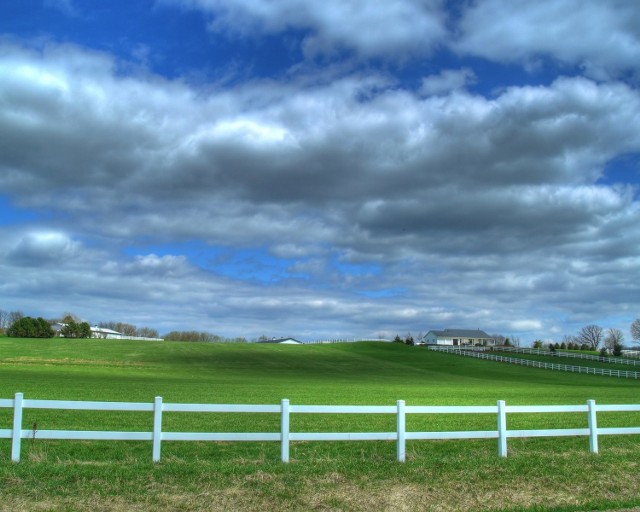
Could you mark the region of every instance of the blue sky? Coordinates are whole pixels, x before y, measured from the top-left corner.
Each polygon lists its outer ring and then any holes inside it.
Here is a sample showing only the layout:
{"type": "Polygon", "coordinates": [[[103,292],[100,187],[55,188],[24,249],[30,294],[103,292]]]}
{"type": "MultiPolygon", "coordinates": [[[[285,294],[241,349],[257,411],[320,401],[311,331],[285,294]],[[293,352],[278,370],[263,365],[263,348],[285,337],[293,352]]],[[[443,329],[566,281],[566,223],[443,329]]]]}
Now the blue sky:
{"type": "Polygon", "coordinates": [[[640,4],[624,1],[578,2],[391,0],[382,3],[359,0],[171,0],[125,1],[29,0],[0,4],[0,309],[53,318],[70,311],[90,322],[121,321],[160,330],[202,330],[232,337],[291,336],[306,340],[342,337],[389,337],[444,328],[478,328],[527,341],[560,339],[591,323],[622,330],[630,341],[629,326],[640,314],[640,4]]]}

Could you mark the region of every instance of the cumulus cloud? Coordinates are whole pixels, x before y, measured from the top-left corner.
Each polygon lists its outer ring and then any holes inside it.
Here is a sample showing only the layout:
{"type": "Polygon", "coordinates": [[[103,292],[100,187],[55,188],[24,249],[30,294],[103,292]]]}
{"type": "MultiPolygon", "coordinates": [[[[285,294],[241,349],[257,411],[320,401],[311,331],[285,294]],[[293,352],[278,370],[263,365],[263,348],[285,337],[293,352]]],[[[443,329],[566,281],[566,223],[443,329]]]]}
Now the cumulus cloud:
{"type": "Polygon", "coordinates": [[[608,79],[630,71],[637,75],[640,58],[640,5],[622,0],[603,0],[585,7],[583,2],[576,0],[548,3],[519,0],[506,3],[499,0],[481,0],[470,5],[463,13],[459,26],[460,37],[454,46],[458,51],[502,62],[528,62],[533,65],[538,58],[545,57],[573,66],[579,66],[590,76],[600,79],[608,79]]]}
{"type": "Polygon", "coordinates": [[[406,53],[421,53],[440,43],[446,37],[446,19],[441,0],[392,0],[381,3],[373,3],[361,0],[331,0],[320,2],[309,2],[302,0],[287,0],[276,2],[264,0],[166,0],[166,2],[201,9],[212,15],[211,30],[246,34],[256,31],[274,33],[293,29],[307,31],[302,44],[306,56],[331,55],[338,49],[349,50],[362,57],[403,58],[406,53]]]}
{"type": "Polygon", "coordinates": [[[485,237],[488,247],[502,246],[501,236],[530,231],[521,244],[535,246],[550,240],[535,238],[540,226],[555,225],[554,237],[562,237],[612,219],[629,205],[630,197],[611,188],[594,186],[607,162],[617,155],[640,149],[637,126],[640,104],[638,92],[620,84],[600,84],[584,79],[560,79],[548,87],[510,88],[494,99],[468,95],[422,97],[386,86],[372,74],[365,82],[348,78],[318,87],[255,84],[202,96],[185,86],[164,81],[117,77],[109,60],[65,47],[44,55],[17,51],[0,62],[4,69],[3,94],[14,99],[0,114],[0,131],[5,141],[0,184],[30,206],[43,205],[78,215],[79,223],[120,237],[152,232],[158,236],[201,237],[217,244],[229,237],[244,244],[256,239],[284,247],[315,240],[365,252],[379,251],[378,236],[408,237],[402,243],[422,252],[429,243],[424,234],[474,234],[485,237]],[[171,205],[170,214],[158,206],[171,205]]]}
{"type": "Polygon", "coordinates": [[[80,248],[80,244],[74,241],[64,233],[54,232],[35,232],[26,234],[20,238],[13,248],[9,250],[7,257],[10,262],[19,266],[44,267],[55,264],[62,264],[75,256],[80,248]]]}
{"type": "MultiPolygon", "coordinates": [[[[395,0],[376,5],[362,0],[311,2],[292,0],[270,2],[263,0],[164,0],[165,4],[200,10],[210,15],[209,26],[211,30],[233,37],[260,34],[281,34],[291,30],[302,32],[302,51],[306,57],[331,56],[342,50],[350,51],[362,59],[379,58],[404,62],[409,55],[427,55],[435,48],[449,48],[463,55],[477,56],[494,61],[521,64],[534,70],[545,57],[570,68],[576,66],[590,77],[602,80],[632,74],[638,79],[640,52],[640,9],[635,3],[622,0],[603,0],[585,8],[581,0],[570,0],[548,4],[518,0],[506,4],[498,0],[481,0],[460,5],[459,16],[450,17],[442,0],[395,0]]],[[[427,94],[434,94],[433,90],[462,85],[463,75],[445,71],[441,77],[427,77],[424,87],[427,94]]]]}
{"type": "Polygon", "coordinates": [[[447,94],[453,91],[463,89],[467,86],[474,83],[476,79],[475,74],[472,69],[466,68],[458,70],[444,70],[436,75],[431,75],[422,79],[422,85],[420,89],[421,94],[432,95],[447,94]]]}
{"type": "MultiPolygon", "coordinates": [[[[568,308],[587,297],[600,302],[610,287],[633,300],[638,284],[628,284],[628,273],[640,256],[640,213],[632,191],[600,183],[606,164],[617,156],[640,151],[640,93],[628,85],[562,77],[545,86],[510,87],[489,98],[463,91],[472,74],[464,70],[427,77],[420,92],[400,87],[380,72],[346,75],[330,81],[315,81],[303,72],[282,83],[263,81],[207,90],[149,75],[122,76],[110,57],[67,46],[50,46],[39,52],[5,44],[0,48],[0,188],[22,206],[55,212],[51,225],[63,226],[65,231],[34,232],[5,243],[2,273],[16,266],[33,267],[76,260],[73,274],[58,267],[43,286],[53,289],[74,275],[83,277],[75,292],[83,296],[110,297],[116,305],[138,295],[168,314],[167,296],[180,314],[203,326],[209,318],[234,317],[224,329],[234,335],[232,323],[244,322],[256,337],[262,324],[274,329],[285,319],[302,332],[320,326],[329,331],[347,323],[361,327],[374,324],[391,333],[400,323],[425,326],[462,321],[508,330],[535,330],[547,325],[530,317],[532,305],[545,318],[558,303],[568,308]],[[200,268],[185,254],[162,255],[151,250],[124,257],[121,251],[134,241],[146,240],[150,245],[198,239],[209,246],[259,247],[278,258],[297,258],[277,289],[217,273],[205,264],[200,268]],[[381,272],[347,273],[336,263],[381,265],[381,272]],[[103,254],[89,254],[79,237],[100,245],[103,254]]],[[[0,289],[8,297],[18,296],[16,281],[0,289]]],[[[599,311],[613,310],[618,299],[612,297],[599,311]]],[[[20,286],[35,286],[26,274],[20,286]]]]}

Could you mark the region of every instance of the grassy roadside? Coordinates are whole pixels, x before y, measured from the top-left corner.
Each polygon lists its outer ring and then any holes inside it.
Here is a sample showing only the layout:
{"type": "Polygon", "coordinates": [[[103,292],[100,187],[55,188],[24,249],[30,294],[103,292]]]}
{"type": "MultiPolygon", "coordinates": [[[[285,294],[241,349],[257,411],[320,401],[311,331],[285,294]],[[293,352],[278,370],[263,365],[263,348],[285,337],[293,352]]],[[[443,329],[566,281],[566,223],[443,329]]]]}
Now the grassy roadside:
{"type": "MultiPolygon", "coordinates": [[[[394,442],[292,443],[290,464],[280,464],[278,443],[162,443],[163,462],[151,464],[150,443],[113,443],[23,440],[23,462],[10,464],[8,439],[0,441],[0,511],[52,510],[144,511],[151,510],[472,510],[555,511],[602,510],[639,506],[638,436],[601,437],[601,454],[589,455],[586,438],[510,439],[508,459],[498,459],[496,441],[415,441],[407,443],[407,463],[396,463],[394,442]]],[[[167,402],[274,403],[285,397],[296,403],[349,404],[392,404],[399,398],[416,405],[457,405],[494,404],[498,398],[514,404],[583,403],[589,398],[608,403],[636,403],[638,398],[638,382],[498,365],[392,344],[371,343],[323,346],[268,346],[106,341],[15,340],[0,337],[0,397],[9,398],[17,390],[32,398],[147,401],[160,394],[167,402]]],[[[24,423],[36,422],[43,428],[149,430],[149,415],[103,415],[99,428],[87,413],[46,414],[29,410],[24,423]]],[[[167,418],[168,424],[187,431],[209,430],[278,431],[277,416],[178,415],[167,418]]],[[[291,428],[316,431],[393,429],[393,417],[336,417],[295,418],[291,428]]],[[[409,429],[438,429],[495,428],[495,417],[478,416],[468,419],[458,416],[410,420],[409,429]]],[[[537,419],[523,415],[509,419],[510,428],[525,428],[531,425],[582,425],[585,418],[550,416],[537,419]]],[[[603,424],[638,424],[637,417],[616,414],[603,417],[603,424]]],[[[12,424],[8,410],[0,411],[0,429],[12,424]]]]}
{"type": "Polygon", "coordinates": [[[250,450],[230,445],[217,447],[219,458],[209,458],[207,448],[200,457],[186,458],[170,453],[164,462],[154,465],[132,454],[118,461],[51,460],[51,456],[35,450],[24,464],[0,466],[1,499],[0,510],[102,510],[106,511],[145,510],[347,510],[351,511],[382,510],[484,511],[493,510],[603,510],[640,505],[640,483],[637,478],[637,446],[613,443],[595,457],[571,443],[556,452],[543,442],[512,442],[510,458],[498,459],[492,443],[469,441],[463,444],[443,442],[410,443],[409,460],[403,465],[392,460],[393,447],[388,443],[350,443],[328,450],[311,443],[293,445],[292,462],[287,465],[274,461],[274,446],[255,445],[250,450]]]}

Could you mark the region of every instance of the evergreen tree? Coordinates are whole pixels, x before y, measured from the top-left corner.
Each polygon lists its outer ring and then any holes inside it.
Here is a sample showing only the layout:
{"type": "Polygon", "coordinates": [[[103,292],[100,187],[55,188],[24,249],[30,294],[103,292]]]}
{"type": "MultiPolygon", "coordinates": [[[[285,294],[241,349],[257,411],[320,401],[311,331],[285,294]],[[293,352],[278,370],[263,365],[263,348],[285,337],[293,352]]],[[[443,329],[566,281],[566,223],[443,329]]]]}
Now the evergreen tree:
{"type": "Polygon", "coordinates": [[[13,322],[7,331],[7,335],[11,337],[36,338],[51,338],[55,334],[49,323],[44,319],[40,317],[36,318],[28,317],[23,317],[13,322]]]}

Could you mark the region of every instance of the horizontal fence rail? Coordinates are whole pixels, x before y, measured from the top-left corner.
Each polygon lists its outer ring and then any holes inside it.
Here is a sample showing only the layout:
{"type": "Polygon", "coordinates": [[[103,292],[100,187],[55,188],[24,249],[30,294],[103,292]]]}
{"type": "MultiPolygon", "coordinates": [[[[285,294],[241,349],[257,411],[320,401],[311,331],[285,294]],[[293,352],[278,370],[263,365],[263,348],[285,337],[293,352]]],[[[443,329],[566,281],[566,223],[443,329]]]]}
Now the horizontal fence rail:
{"type": "Polygon", "coordinates": [[[484,351],[471,350],[467,350],[463,348],[439,346],[428,346],[430,350],[454,354],[462,356],[526,366],[551,370],[568,372],[589,374],[623,378],[631,378],[636,379],[640,378],[640,372],[634,371],[618,370],[588,367],[544,362],[540,361],[510,357],[491,354],[484,351]]]}
{"type": "Polygon", "coordinates": [[[402,463],[406,460],[406,440],[497,439],[499,457],[507,457],[507,438],[540,437],[584,436],[589,437],[589,448],[592,453],[598,453],[598,436],[640,434],[640,427],[597,428],[597,412],[640,412],[640,404],[603,405],[589,399],[585,405],[520,405],[508,406],[501,400],[490,406],[407,406],[403,399],[390,406],[362,406],[294,405],[284,398],[280,404],[264,405],[232,404],[198,404],[164,403],[161,397],[156,397],[153,403],[42,400],[34,399],[25,399],[22,393],[16,393],[14,399],[0,399],[0,408],[13,408],[13,424],[11,429],[0,429],[0,439],[11,439],[11,461],[20,462],[21,439],[143,441],[152,442],[152,461],[160,462],[162,441],[272,441],[281,443],[281,462],[290,462],[289,446],[291,441],[354,441],[373,440],[396,441],[396,459],[402,463]],[[25,409],[83,410],[108,411],[132,411],[147,412],[153,415],[153,428],[152,432],[111,431],[45,430],[23,429],[23,413],[25,409]],[[281,432],[261,433],[215,432],[163,432],[162,427],[163,412],[204,413],[271,413],[280,415],[281,432]],[[290,418],[292,414],[387,414],[396,416],[396,430],[389,432],[290,432],[290,418]],[[487,431],[452,431],[406,432],[406,416],[410,414],[487,414],[496,416],[496,429],[487,431]],[[507,415],[519,413],[583,413],[586,417],[586,428],[507,430],[507,415]]]}
{"type": "Polygon", "coordinates": [[[373,342],[390,343],[390,340],[384,339],[374,339],[352,338],[339,338],[337,339],[328,339],[318,340],[302,341],[301,343],[305,345],[316,344],[325,344],[348,343],[373,342]]]}
{"type": "Polygon", "coordinates": [[[525,354],[541,355],[551,357],[562,357],[597,361],[612,364],[616,364],[636,366],[640,366],[640,360],[621,357],[606,357],[574,352],[568,352],[556,349],[555,351],[526,348],[510,347],[496,346],[494,347],[481,347],[482,350],[489,351],[498,351],[525,354]]]}

